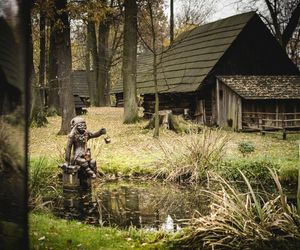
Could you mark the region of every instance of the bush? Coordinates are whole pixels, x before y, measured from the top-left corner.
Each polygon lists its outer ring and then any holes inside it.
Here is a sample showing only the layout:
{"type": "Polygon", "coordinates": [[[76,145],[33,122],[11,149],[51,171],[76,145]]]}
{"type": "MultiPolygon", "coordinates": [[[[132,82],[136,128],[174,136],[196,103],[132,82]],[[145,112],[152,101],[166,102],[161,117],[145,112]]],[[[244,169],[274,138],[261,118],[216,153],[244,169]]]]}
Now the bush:
{"type": "Polygon", "coordinates": [[[286,166],[282,166],[279,171],[279,176],[281,181],[284,186],[292,187],[296,187],[298,182],[298,167],[294,165],[288,165],[286,166]]]}
{"type": "Polygon", "coordinates": [[[279,169],[279,165],[271,159],[267,158],[260,158],[256,159],[251,159],[227,160],[223,162],[220,168],[220,174],[229,180],[237,182],[243,182],[243,178],[240,171],[242,171],[248,180],[252,183],[260,184],[261,183],[268,184],[273,182],[268,168],[273,169],[279,169]]]}
{"type": "Polygon", "coordinates": [[[255,151],[255,146],[251,143],[253,142],[244,141],[246,142],[240,142],[238,145],[238,150],[242,153],[244,157],[255,151]]]}

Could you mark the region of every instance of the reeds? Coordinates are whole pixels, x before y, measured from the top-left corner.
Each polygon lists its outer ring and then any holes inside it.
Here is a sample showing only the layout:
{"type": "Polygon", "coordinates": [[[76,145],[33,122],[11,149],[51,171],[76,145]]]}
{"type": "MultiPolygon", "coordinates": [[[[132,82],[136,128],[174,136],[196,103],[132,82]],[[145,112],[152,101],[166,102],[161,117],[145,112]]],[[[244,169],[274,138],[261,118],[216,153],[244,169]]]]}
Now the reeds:
{"type": "Polygon", "coordinates": [[[297,213],[297,209],[292,205],[288,204],[277,176],[272,170],[270,170],[278,190],[278,196],[263,199],[261,195],[253,191],[252,187],[246,177],[242,174],[245,182],[248,188],[248,192],[242,194],[234,188],[224,179],[219,176],[215,177],[221,187],[220,191],[214,192],[204,191],[212,197],[211,210],[211,214],[203,217],[195,217],[187,231],[174,241],[173,248],[178,249],[299,249],[300,243],[300,217],[297,213]]]}
{"type": "Polygon", "coordinates": [[[171,144],[168,142],[160,142],[160,147],[163,152],[163,156],[159,160],[158,164],[158,169],[155,174],[156,177],[164,177],[166,181],[198,182],[206,178],[207,171],[216,170],[222,161],[227,143],[229,140],[228,136],[220,130],[213,130],[205,127],[201,133],[191,133],[188,138],[182,138],[182,141],[178,140],[177,144],[171,144]]]}
{"type": "Polygon", "coordinates": [[[51,203],[51,199],[57,198],[59,191],[58,187],[59,183],[58,172],[59,170],[56,161],[47,160],[44,156],[39,158],[33,159],[30,162],[29,170],[28,187],[29,194],[28,203],[30,208],[38,209],[42,208],[46,205],[51,203]]]}

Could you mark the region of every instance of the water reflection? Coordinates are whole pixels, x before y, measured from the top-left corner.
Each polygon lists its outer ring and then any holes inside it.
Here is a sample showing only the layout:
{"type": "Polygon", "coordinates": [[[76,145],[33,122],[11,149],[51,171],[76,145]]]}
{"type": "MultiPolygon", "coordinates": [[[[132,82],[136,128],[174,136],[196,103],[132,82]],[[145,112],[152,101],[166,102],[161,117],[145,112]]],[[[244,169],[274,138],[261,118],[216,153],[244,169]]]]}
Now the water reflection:
{"type": "Polygon", "coordinates": [[[124,228],[131,226],[153,230],[177,231],[184,227],[195,211],[199,211],[203,214],[208,214],[208,199],[199,193],[200,188],[190,189],[174,185],[165,185],[161,183],[153,182],[148,182],[144,183],[138,182],[118,182],[114,183],[104,183],[96,185],[92,190],[83,190],[76,192],[64,192],[64,197],[59,210],[61,215],[67,218],[83,220],[89,223],[96,224],[103,226],[118,226],[124,228]]]}

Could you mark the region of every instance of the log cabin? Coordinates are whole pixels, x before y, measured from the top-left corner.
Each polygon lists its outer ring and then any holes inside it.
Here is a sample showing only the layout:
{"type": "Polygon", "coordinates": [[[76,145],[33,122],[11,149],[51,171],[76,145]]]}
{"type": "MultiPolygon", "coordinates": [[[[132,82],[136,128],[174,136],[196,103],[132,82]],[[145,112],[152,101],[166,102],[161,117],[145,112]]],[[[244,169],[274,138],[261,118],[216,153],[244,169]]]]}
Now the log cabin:
{"type": "MultiPolygon", "coordinates": [[[[299,70],[288,57],[286,53],[257,14],[253,12],[248,12],[203,25],[181,34],[174,41],[159,57],[157,80],[160,104],[160,110],[170,110],[177,115],[186,112],[196,121],[203,124],[213,126],[228,127],[234,130],[253,129],[272,120],[279,126],[279,120],[286,120],[290,117],[300,118],[300,81],[299,70]]],[[[154,113],[155,89],[153,78],[153,55],[145,53],[138,56],[137,83],[137,91],[144,97],[143,104],[145,118],[154,113]]],[[[117,84],[110,93],[116,94],[117,104],[122,102],[123,91],[122,86],[117,84]]]]}
{"type": "MultiPolygon", "coordinates": [[[[88,83],[87,74],[86,70],[75,70],[73,71],[72,72],[71,79],[73,87],[73,91],[75,107],[76,114],[78,115],[86,113],[86,109],[90,104],[89,84],[88,83]]],[[[93,78],[90,80],[95,81],[93,78]]]]}

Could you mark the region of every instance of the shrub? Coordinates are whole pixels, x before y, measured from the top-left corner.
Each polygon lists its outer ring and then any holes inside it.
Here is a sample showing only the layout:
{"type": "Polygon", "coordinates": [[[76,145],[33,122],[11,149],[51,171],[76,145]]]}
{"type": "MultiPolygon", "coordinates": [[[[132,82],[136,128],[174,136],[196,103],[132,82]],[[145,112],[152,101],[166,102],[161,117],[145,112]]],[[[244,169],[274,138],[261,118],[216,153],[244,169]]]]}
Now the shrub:
{"type": "Polygon", "coordinates": [[[279,165],[273,160],[269,158],[265,158],[249,159],[245,158],[240,160],[230,159],[222,162],[219,173],[227,179],[231,181],[239,182],[243,182],[243,178],[240,171],[242,171],[247,178],[250,182],[258,184],[260,183],[269,184],[273,183],[270,173],[268,168],[273,169],[279,169],[279,165]]]}
{"type": "Polygon", "coordinates": [[[210,129],[204,129],[202,133],[191,134],[188,139],[180,141],[175,145],[171,145],[166,142],[161,142],[160,146],[163,152],[163,155],[157,164],[158,168],[154,176],[163,176],[168,181],[174,181],[197,182],[206,178],[207,171],[212,170],[216,170],[221,163],[225,152],[225,148],[229,139],[227,135],[218,130],[214,131],[210,129]]]}
{"type": "Polygon", "coordinates": [[[244,141],[246,142],[240,142],[238,145],[238,149],[242,154],[244,157],[255,151],[255,146],[251,143],[253,142],[244,141]]]}
{"type": "Polygon", "coordinates": [[[286,186],[292,187],[296,187],[298,182],[298,167],[292,164],[291,165],[283,166],[280,168],[279,172],[279,176],[282,184],[286,186]]]}

